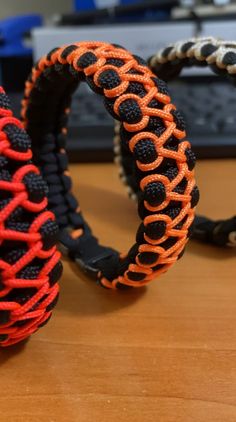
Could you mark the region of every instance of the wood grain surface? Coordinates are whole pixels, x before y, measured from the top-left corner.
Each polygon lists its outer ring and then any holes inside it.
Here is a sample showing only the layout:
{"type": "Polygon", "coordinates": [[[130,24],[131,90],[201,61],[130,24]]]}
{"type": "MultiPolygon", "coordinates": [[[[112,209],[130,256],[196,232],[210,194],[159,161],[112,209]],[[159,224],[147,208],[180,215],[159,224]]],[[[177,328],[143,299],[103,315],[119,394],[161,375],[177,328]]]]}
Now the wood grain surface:
{"type": "MultiPolygon", "coordinates": [[[[0,351],[0,422],[7,422],[210,422],[236,422],[236,267],[235,252],[190,242],[185,255],[169,272],[144,289],[125,292],[113,292],[100,288],[82,274],[75,274],[69,265],[65,262],[59,303],[49,324],[32,336],[29,342],[0,351]]],[[[74,190],[80,198],[80,203],[89,222],[102,242],[124,251],[133,243],[138,221],[134,204],[128,197],[118,178],[116,166],[110,164],[72,165],[71,170],[74,181],[74,190]]],[[[229,217],[235,213],[236,198],[235,193],[236,179],[235,160],[213,160],[199,162],[197,173],[198,181],[201,191],[201,201],[197,211],[215,217],[229,217]]]]}

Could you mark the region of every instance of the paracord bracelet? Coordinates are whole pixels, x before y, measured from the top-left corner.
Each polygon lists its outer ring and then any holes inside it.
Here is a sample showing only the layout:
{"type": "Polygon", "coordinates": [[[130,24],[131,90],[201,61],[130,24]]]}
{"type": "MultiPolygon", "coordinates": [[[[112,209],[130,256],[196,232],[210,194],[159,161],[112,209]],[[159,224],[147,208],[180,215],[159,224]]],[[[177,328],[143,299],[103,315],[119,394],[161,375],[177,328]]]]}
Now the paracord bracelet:
{"type": "Polygon", "coordinates": [[[8,97],[0,86],[0,226],[0,346],[8,346],[23,340],[47,322],[57,301],[59,288],[57,281],[62,273],[62,266],[59,260],[61,255],[56,249],[58,228],[53,213],[46,210],[47,202],[47,187],[38,169],[31,161],[32,155],[30,138],[25,131],[21,122],[13,116],[8,97]]]}
{"type": "MultiPolygon", "coordinates": [[[[161,50],[149,59],[149,64],[153,72],[166,81],[168,81],[178,76],[183,68],[195,65],[198,66],[209,66],[215,73],[230,77],[235,85],[236,79],[236,42],[232,42],[217,40],[211,37],[207,38],[191,39],[172,44],[161,50]]],[[[236,216],[229,219],[215,221],[205,217],[197,215],[195,219],[192,233],[192,237],[202,241],[220,246],[236,247],[236,216]]],[[[130,158],[120,146],[120,139],[118,133],[115,137],[115,151],[120,168],[121,177],[128,188],[130,196],[135,198],[138,187],[133,172],[133,167],[130,158]]],[[[185,128],[183,121],[181,129],[185,128]]]]}
{"type": "Polygon", "coordinates": [[[98,279],[101,285],[108,288],[137,287],[147,284],[150,280],[167,270],[181,255],[188,238],[190,227],[194,218],[194,209],[199,196],[194,177],[192,156],[189,142],[182,140],[185,136],[178,113],[172,104],[164,82],[155,77],[144,61],[121,47],[101,42],[83,42],[53,49],[48,55],[39,60],[26,84],[22,115],[25,127],[33,140],[34,157],[49,187],[49,207],[55,214],[60,230],[60,242],[62,250],[86,272],[98,279]],[[136,182],[140,187],[138,212],[143,221],[138,230],[135,244],[124,257],[114,250],[100,245],[82,216],[77,201],[71,192],[72,183],[68,171],[68,161],[65,149],[66,139],[66,124],[72,95],[80,81],[86,81],[93,91],[103,96],[106,109],[113,117],[121,122],[121,135],[123,148],[127,149],[132,158],[136,173],[136,182]]]}

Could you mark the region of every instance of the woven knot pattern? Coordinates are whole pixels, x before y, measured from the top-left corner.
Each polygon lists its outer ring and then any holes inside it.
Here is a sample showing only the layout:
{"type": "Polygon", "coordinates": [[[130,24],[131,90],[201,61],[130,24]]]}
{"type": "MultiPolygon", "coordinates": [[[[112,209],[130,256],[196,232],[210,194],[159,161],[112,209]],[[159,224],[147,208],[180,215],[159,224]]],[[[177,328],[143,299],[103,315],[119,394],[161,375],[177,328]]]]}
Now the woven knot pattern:
{"type": "Polygon", "coordinates": [[[0,346],[8,346],[26,338],[49,320],[54,306],[57,300],[59,289],[57,281],[61,274],[62,268],[59,260],[60,255],[55,246],[58,230],[53,213],[46,210],[47,202],[47,187],[39,172],[38,168],[31,162],[32,154],[30,140],[20,121],[13,117],[9,101],[2,88],[0,88],[0,346]]]}
{"type": "Polygon", "coordinates": [[[236,74],[236,41],[225,41],[213,38],[214,37],[208,37],[204,38],[192,38],[188,40],[180,41],[169,45],[159,51],[149,59],[150,68],[155,71],[159,75],[166,80],[169,80],[178,75],[183,67],[191,65],[204,66],[210,66],[215,73],[225,75],[227,74],[232,75],[236,74]]]}
{"type": "Polygon", "coordinates": [[[100,266],[99,280],[103,287],[114,288],[128,286],[138,287],[146,284],[152,279],[164,272],[181,256],[188,238],[188,232],[193,220],[196,197],[192,202],[192,194],[195,188],[195,182],[191,157],[191,168],[188,164],[191,146],[185,139],[183,119],[171,102],[166,84],[155,76],[144,61],[121,47],[100,42],[81,42],[55,49],[40,60],[34,68],[26,84],[25,97],[23,102],[22,115],[25,127],[32,137],[34,147],[38,152],[38,159],[49,184],[49,206],[55,212],[60,228],[60,240],[66,244],[71,257],[78,239],[84,234],[83,222],[78,204],[70,190],[71,184],[62,181],[63,176],[69,177],[66,161],[60,158],[66,155],[65,148],[58,144],[59,137],[66,134],[66,122],[69,111],[70,97],[79,81],[86,81],[93,91],[104,97],[104,104],[110,114],[121,123],[121,147],[125,150],[135,167],[135,180],[139,194],[139,214],[143,222],[138,231],[136,244],[117,262],[111,260],[109,269],[105,264],[100,266]],[[53,138],[49,143],[46,139],[49,133],[53,138]]]}

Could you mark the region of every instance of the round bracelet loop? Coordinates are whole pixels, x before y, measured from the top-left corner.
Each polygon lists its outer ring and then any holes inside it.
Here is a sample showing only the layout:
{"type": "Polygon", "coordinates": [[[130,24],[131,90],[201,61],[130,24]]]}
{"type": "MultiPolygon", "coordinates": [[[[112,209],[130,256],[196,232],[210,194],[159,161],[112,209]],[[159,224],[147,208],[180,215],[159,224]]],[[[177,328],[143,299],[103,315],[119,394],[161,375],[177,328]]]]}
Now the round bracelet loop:
{"type": "Polygon", "coordinates": [[[156,77],[141,58],[134,56],[122,47],[101,42],[80,42],[53,50],[36,64],[26,84],[22,113],[24,125],[33,142],[34,160],[41,169],[43,176],[49,187],[49,208],[54,212],[60,231],[60,241],[61,249],[86,272],[98,279],[102,286],[115,289],[130,286],[137,287],[147,284],[151,279],[165,271],[182,255],[194,217],[194,209],[198,198],[193,169],[188,166],[189,143],[184,141],[185,133],[175,108],[172,104],[165,83],[156,77]],[[139,217],[146,222],[140,225],[134,245],[124,257],[112,248],[101,246],[81,214],[77,201],[71,191],[72,184],[68,171],[68,162],[66,152],[66,125],[72,95],[81,81],[85,81],[95,93],[103,96],[105,106],[110,114],[121,123],[121,132],[122,146],[130,156],[135,170],[135,178],[139,192],[139,217]],[[153,222],[146,224],[148,216],[156,217],[153,222]]]}
{"type": "Polygon", "coordinates": [[[26,338],[47,322],[51,316],[52,310],[57,301],[59,289],[57,282],[62,272],[62,266],[59,260],[61,255],[56,249],[58,230],[54,214],[46,210],[47,202],[47,186],[38,169],[31,161],[32,156],[31,143],[30,139],[19,120],[13,117],[8,97],[0,86],[0,347],[9,346],[26,338]]]}

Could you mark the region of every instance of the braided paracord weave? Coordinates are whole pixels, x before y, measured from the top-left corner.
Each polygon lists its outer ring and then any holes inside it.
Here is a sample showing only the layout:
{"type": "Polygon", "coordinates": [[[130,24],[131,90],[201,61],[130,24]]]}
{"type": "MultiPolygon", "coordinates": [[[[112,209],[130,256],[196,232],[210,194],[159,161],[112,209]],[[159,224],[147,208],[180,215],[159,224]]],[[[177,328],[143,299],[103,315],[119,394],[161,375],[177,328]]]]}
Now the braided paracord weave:
{"type": "Polygon", "coordinates": [[[133,55],[121,47],[100,42],[81,42],[55,49],[40,60],[34,68],[26,84],[22,113],[24,124],[33,142],[34,156],[49,187],[49,207],[55,213],[60,229],[60,243],[63,251],[83,269],[96,277],[102,286],[109,288],[120,288],[128,286],[138,287],[147,284],[150,280],[164,272],[182,255],[194,217],[194,208],[198,200],[198,190],[195,184],[192,155],[189,142],[184,139],[185,135],[179,115],[171,101],[164,82],[155,77],[142,59],[133,55]],[[136,182],[140,188],[138,213],[143,221],[138,230],[135,244],[125,256],[121,256],[114,250],[100,245],[83,218],[76,200],[71,191],[72,184],[68,171],[68,162],[65,149],[66,139],[66,124],[72,95],[80,81],[84,81],[97,93],[103,96],[105,106],[111,115],[121,122],[121,132],[122,146],[132,157],[136,175],[136,182]]]}
{"type": "Polygon", "coordinates": [[[62,266],[59,260],[60,255],[55,246],[57,239],[58,228],[53,213],[46,210],[47,202],[46,196],[47,192],[47,187],[38,169],[31,161],[32,155],[30,138],[25,131],[21,122],[13,116],[8,97],[0,86],[0,226],[0,346],[8,346],[26,338],[49,320],[52,310],[56,303],[59,289],[57,281],[62,273],[62,266]]]}
{"type": "MultiPolygon", "coordinates": [[[[236,78],[236,42],[218,40],[211,37],[206,38],[195,38],[171,44],[159,51],[149,59],[149,66],[153,72],[166,81],[171,80],[178,76],[181,71],[184,67],[195,66],[208,66],[217,74],[229,77],[235,86],[236,78]]],[[[205,242],[214,244],[218,246],[236,246],[236,216],[225,220],[219,220],[215,221],[209,218],[201,216],[196,216],[192,232],[192,237],[205,242]]],[[[130,157],[127,155],[120,144],[120,138],[118,132],[115,137],[115,148],[116,160],[119,164],[121,178],[127,186],[128,191],[131,197],[136,198],[137,186],[132,164],[130,157]]],[[[193,160],[193,156],[189,156],[188,160],[193,160]]],[[[118,131],[118,126],[115,130],[118,131]]]]}

